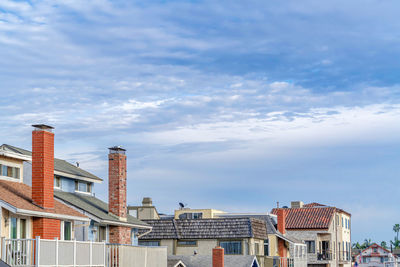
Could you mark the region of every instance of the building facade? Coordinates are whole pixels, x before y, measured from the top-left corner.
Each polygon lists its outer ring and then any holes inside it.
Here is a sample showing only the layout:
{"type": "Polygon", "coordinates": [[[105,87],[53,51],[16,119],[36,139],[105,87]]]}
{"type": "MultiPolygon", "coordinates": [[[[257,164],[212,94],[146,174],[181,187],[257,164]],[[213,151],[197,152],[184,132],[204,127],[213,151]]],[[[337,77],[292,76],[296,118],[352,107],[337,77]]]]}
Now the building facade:
{"type": "Polygon", "coordinates": [[[372,244],[371,246],[366,249],[362,250],[355,258],[355,262],[357,262],[358,266],[363,267],[384,267],[386,262],[387,263],[389,262],[393,265],[387,265],[390,266],[397,266],[397,256],[393,254],[388,250],[376,244],[372,244]]]}
{"type": "Polygon", "coordinates": [[[285,223],[281,227],[285,227],[287,236],[304,241],[307,246],[307,264],[311,267],[320,267],[324,266],[329,267],[335,266],[340,267],[351,267],[351,214],[341,209],[316,203],[312,203],[304,205],[299,200],[291,203],[291,208],[277,208],[272,210],[272,214],[281,214],[285,219],[280,220],[285,223]]]}

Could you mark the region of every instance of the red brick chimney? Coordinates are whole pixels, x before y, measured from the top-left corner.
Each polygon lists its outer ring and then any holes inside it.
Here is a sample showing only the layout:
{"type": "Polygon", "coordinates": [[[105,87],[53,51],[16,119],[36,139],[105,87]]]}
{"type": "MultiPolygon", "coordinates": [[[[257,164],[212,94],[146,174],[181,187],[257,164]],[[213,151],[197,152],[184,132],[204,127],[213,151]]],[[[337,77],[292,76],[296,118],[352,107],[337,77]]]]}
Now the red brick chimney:
{"type": "Polygon", "coordinates": [[[222,247],[218,246],[214,248],[213,247],[212,260],[212,267],[224,267],[224,249],[222,247]]]}
{"type": "Polygon", "coordinates": [[[113,147],[109,149],[109,206],[109,212],[121,218],[127,218],[127,185],[126,176],[127,172],[126,167],[127,166],[125,154],[126,150],[120,147],[113,147]]]}
{"type": "Polygon", "coordinates": [[[283,234],[285,234],[286,230],[286,223],[287,209],[282,208],[277,210],[277,219],[278,231],[282,233],[283,234]]]}
{"type": "MultiPolygon", "coordinates": [[[[109,148],[109,212],[120,218],[120,220],[125,221],[127,220],[127,163],[125,154],[126,150],[120,147],[115,147],[109,148]]],[[[131,228],[127,227],[117,226],[110,226],[110,243],[119,244],[131,244],[131,228]]]]}
{"type": "Polygon", "coordinates": [[[52,131],[53,127],[42,124],[39,125],[33,125],[34,129],[32,132],[32,199],[35,204],[46,209],[54,209],[54,134],[52,131]]]}

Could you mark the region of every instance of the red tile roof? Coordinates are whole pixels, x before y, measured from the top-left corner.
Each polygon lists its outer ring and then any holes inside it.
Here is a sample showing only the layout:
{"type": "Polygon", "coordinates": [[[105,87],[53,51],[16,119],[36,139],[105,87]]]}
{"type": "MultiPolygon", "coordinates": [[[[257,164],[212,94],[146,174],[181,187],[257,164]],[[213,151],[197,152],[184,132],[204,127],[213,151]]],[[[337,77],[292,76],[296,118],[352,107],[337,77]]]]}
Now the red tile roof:
{"type": "Polygon", "coordinates": [[[327,206],[319,203],[313,202],[314,203],[309,203],[302,206],[304,207],[325,207],[327,206]]]}
{"type": "MultiPolygon", "coordinates": [[[[286,229],[290,230],[291,229],[328,229],[331,221],[333,218],[336,208],[335,207],[320,206],[316,207],[291,208],[287,208],[287,214],[285,224],[286,222],[286,229]]],[[[273,214],[277,214],[277,209],[273,209],[272,212],[273,214]]]]}
{"type": "Polygon", "coordinates": [[[32,189],[31,187],[25,184],[17,182],[8,181],[0,180],[0,199],[5,202],[18,209],[30,210],[31,211],[52,213],[54,214],[72,216],[87,218],[87,217],[75,210],[69,207],[57,200],[54,201],[54,209],[45,209],[38,206],[32,203],[31,193],[32,189]]]}

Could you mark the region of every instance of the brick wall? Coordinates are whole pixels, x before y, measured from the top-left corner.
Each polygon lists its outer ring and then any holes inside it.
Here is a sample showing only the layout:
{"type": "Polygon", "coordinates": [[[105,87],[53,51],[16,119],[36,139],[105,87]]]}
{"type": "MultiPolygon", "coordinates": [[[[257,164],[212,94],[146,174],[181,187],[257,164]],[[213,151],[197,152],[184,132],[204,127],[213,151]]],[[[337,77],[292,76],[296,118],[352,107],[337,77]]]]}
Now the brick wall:
{"type": "Polygon", "coordinates": [[[115,244],[131,244],[131,228],[127,227],[117,226],[110,226],[109,229],[109,242],[115,244]]]}
{"type": "Polygon", "coordinates": [[[126,155],[118,153],[110,153],[109,156],[109,212],[110,212],[119,217],[126,218],[127,216],[127,211],[126,196],[127,192],[126,171],[126,155]]]}
{"type": "Polygon", "coordinates": [[[50,239],[59,238],[60,240],[60,228],[61,224],[60,220],[47,218],[42,218],[34,217],[33,220],[33,238],[35,238],[39,236],[43,239],[50,239]]]}
{"type": "Polygon", "coordinates": [[[48,131],[34,130],[32,133],[32,199],[34,203],[44,208],[50,209],[54,208],[54,147],[54,134],[48,131]]]}
{"type": "Polygon", "coordinates": [[[285,209],[278,209],[277,212],[277,227],[279,232],[283,234],[285,234],[286,230],[286,222],[287,210],[285,209]]]}

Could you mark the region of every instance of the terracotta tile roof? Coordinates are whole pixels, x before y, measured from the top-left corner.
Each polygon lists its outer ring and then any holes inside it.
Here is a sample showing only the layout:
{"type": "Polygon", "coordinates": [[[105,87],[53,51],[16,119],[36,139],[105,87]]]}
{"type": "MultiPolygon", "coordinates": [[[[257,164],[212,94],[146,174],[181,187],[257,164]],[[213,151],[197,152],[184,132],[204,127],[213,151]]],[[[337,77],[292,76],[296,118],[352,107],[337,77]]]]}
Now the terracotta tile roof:
{"type": "MultiPolygon", "coordinates": [[[[335,207],[321,206],[316,207],[291,208],[287,208],[287,215],[285,223],[286,223],[286,229],[325,229],[329,228],[330,223],[333,218],[336,209],[335,207]]],[[[277,214],[277,209],[273,209],[272,212],[273,214],[277,214]]]]}
{"type": "Polygon", "coordinates": [[[319,203],[313,202],[314,203],[309,203],[302,206],[304,207],[325,207],[327,206],[319,203]]]}
{"type": "Polygon", "coordinates": [[[88,218],[77,211],[69,207],[57,200],[55,200],[54,205],[54,209],[44,209],[32,203],[31,192],[32,191],[31,187],[25,184],[17,182],[8,181],[0,180],[0,199],[18,209],[30,210],[31,211],[44,212],[62,215],[75,216],[77,217],[88,218]]]}

